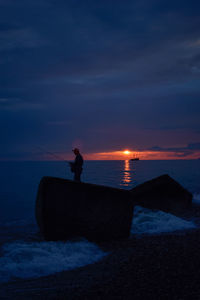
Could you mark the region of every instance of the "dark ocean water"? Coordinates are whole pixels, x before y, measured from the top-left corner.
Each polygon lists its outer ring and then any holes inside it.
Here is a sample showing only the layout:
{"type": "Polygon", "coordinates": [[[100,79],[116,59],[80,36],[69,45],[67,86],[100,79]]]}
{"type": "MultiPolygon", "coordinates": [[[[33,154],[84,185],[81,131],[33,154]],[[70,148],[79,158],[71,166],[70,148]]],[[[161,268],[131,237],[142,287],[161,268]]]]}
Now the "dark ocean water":
{"type": "MultiPolygon", "coordinates": [[[[106,254],[101,251],[98,246],[85,240],[73,242],[47,242],[43,241],[39,234],[34,215],[35,201],[38,185],[42,176],[52,176],[72,179],[72,175],[68,166],[65,162],[0,162],[0,169],[0,256],[0,282],[15,280],[18,278],[29,278],[41,276],[86,265],[102,258],[106,254]]],[[[193,193],[195,202],[200,204],[200,160],[186,161],[179,160],[175,161],[167,161],[86,161],[84,165],[84,169],[82,181],[87,182],[121,188],[130,189],[136,185],[163,174],[168,174],[193,193]]],[[[138,235],[142,233],[153,234],[162,234],[162,232],[172,232],[176,230],[185,230],[195,227],[194,221],[189,222],[166,213],[144,209],[140,207],[136,207],[131,232],[138,235]]]]}

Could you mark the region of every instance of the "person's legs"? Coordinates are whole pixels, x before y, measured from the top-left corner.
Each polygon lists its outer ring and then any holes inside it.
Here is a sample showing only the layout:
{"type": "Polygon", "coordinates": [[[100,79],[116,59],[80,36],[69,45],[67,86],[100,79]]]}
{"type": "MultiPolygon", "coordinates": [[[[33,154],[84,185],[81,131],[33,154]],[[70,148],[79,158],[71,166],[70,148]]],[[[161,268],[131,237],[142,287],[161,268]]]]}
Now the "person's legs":
{"type": "Polygon", "coordinates": [[[74,175],[74,181],[76,181],[80,182],[81,181],[80,176],[81,176],[81,172],[75,172],[74,175]]]}

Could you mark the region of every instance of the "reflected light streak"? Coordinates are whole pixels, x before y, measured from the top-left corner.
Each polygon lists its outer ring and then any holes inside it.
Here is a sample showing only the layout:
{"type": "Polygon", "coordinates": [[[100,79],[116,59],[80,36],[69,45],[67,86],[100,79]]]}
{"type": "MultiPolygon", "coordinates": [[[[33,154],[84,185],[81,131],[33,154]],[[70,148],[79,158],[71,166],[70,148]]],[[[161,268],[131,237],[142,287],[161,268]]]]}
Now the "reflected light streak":
{"type": "Polygon", "coordinates": [[[123,179],[123,184],[124,186],[128,186],[131,181],[130,168],[130,164],[129,160],[125,160],[124,163],[123,179]]]}

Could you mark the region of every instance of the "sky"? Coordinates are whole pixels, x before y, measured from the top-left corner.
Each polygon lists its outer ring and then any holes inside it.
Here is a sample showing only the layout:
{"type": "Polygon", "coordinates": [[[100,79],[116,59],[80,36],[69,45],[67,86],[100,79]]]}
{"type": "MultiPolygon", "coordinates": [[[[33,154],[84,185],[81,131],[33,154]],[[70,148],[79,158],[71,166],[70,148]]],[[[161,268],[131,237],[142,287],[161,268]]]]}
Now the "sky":
{"type": "Polygon", "coordinates": [[[143,159],[188,159],[200,157],[200,2],[195,0],[186,1],[170,0],[125,0],[0,0],[0,142],[0,160],[21,160],[54,159],[58,157],[68,159],[72,157],[72,148],[78,146],[86,159],[124,159],[124,149],[130,150],[130,156],[138,155],[143,159]]]}

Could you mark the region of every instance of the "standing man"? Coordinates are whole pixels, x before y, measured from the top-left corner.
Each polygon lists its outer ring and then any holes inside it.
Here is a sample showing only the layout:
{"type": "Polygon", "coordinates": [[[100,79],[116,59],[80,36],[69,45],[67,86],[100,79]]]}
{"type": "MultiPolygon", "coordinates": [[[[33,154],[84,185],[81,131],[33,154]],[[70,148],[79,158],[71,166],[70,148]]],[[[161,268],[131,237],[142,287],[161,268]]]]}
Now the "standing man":
{"type": "Polygon", "coordinates": [[[74,161],[75,162],[71,163],[70,162],[71,170],[74,174],[74,181],[76,181],[80,182],[82,180],[80,179],[83,168],[82,169],[83,163],[83,158],[79,151],[80,150],[76,148],[72,150],[76,156],[74,161]]]}

